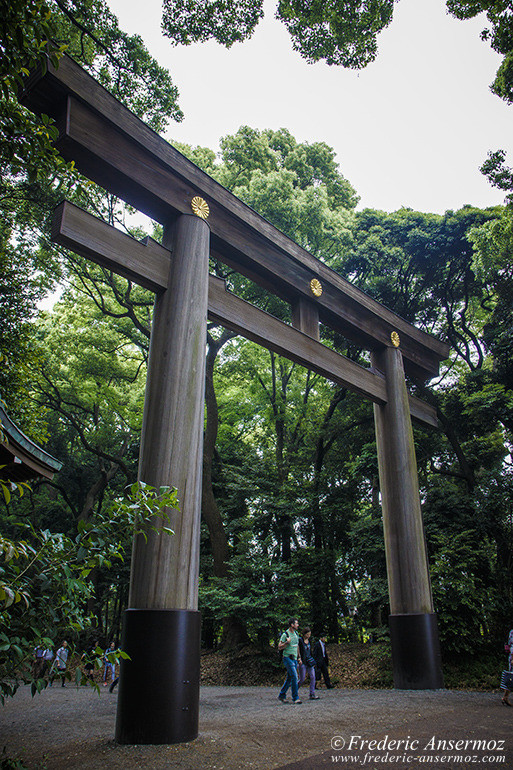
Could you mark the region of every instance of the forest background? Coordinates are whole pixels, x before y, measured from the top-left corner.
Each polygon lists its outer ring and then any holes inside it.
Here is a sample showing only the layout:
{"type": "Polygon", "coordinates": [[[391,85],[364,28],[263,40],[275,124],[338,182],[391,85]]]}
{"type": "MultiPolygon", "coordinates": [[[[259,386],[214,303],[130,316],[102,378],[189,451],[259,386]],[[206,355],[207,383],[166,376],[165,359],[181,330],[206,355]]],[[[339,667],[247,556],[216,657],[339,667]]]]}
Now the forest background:
{"type": "MultiPolygon", "coordinates": [[[[125,34],[103,0],[4,2],[0,3],[2,103],[0,130],[0,257],[1,393],[11,418],[64,465],[52,482],[32,481],[30,489],[5,486],[0,517],[0,602],[0,669],[5,687],[39,642],[64,636],[83,647],[90,636],[118,640],[123,609],[127,606],[133,512],[141,509],[141,499],[116,505],[136,478],[153,294],[50,243],[52,209],[65,197],[139,239],[147,233],[130,225],[130,208],[83,178],[53,150],[54,127],[49,119],[32,116],[17,102],[17,89],[30,66],[70,54],[157,132],[182,116],[171,77],[148,53],[139,37],[125,34]],[[63,293],[51,310],[39,311],[40,301],[58,286],[63,293]]],[[[221,140],[219,155],[204,147],[177,146],[181,152],[319,259],[411,323],[450,342],[452,353],[437,379],[428,384],[409,383],[411,390],[437,407],[441,430],[414,429],[428,555],[444,660],[498,659],[513,618],[513,519],[512,435],[513,425],[513,175],[501,150],[491,153],[482,170],[505,193],[505,205],[483,210],[471,206],[437,215],[402,209],[393,213],[357,208],[358,193],[337,167],[332,149],[322,142],[300,143],[286,130],[257,130],[247,126],[221,140]]],[[[208,326],[202,512],[200,599],[204,647],[236,650],[249,641],[263,649],[274,643],[291,611],[318,634],[324,628],[332,641],[387,641],[387,587],[372,406],[355,395],[219,327],[208,326]]],[[[329,19],[322,4],[314,15],[308,3],[278,6],[302,54],[357,68],[374,58],[376,34],[392,20],[393,2],[382,0],[369,6],[354,0],[329,19]]],[[[231,2],[223,18],[217,15],[198,21],[196,3],[165,3],[168,33],[181,43],[212,36],[227,45],[248,35],[258,19],[258,5],[231,2]]],[[[510,104],[513,97],[513,25],[509,2],[449,0],[448,9],[459,18],[487,11],[487,38],[504,59],[492,89],[510,104]]],[[[290,307],[212,259],[211,272],[225,279],[230,290],[283,320],[290,321],[290,307]]],[[[368,354],[324,327],[321,341],[357,362],[368,366],[368,354]]],[[[158,225],[149,234],[159,240],[158,225]]]]}

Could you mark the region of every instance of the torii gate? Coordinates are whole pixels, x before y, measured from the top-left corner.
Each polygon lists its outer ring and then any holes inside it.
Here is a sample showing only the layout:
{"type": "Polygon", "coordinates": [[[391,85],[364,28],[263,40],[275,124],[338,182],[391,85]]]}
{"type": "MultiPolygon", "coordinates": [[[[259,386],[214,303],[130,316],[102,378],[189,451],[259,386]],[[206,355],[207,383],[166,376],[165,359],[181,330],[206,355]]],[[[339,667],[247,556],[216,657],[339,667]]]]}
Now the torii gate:
{"type": "Polygon", "coordinates": [[[68,57],[58,67],[32,73],[20,98],[32,111],[53,116],[60,131],[56,145],[65,159],[74,160],[80,172],[165,226],[162,247],[150,238],[141,244],[65,201],[55,212],[53,238],[61,244],[156,292],[151,341],[138,477],[153,486],[176,485],[182,510],[173,517],[174,537],[160,537],[152,532],[134,539],[129,605],[124,621],[123,646],[131,660],[122,662],[115,738],[121,743],[172,743],[193,740],[198,734],[200,619],[198,608],[199,547],[206,327],[207,317],[373,400],[374,406],[391,614],[390,621],[395,687],[406,689],[442,688],[443,684],[436,618],[434,613],[422,521],[411,419],[437,427],[436,410],[407,393],[404,371],[423,381],[437,375],[439,362],[449,356],[449,346],[414,327],[360,291],[283,234],[195,166],[149,128],[68,57]],[[227,292],[222,281],[208,275],[209,253],[292,304],[292,327],[227,292]],[[319,321],[371,351],[372,369],[359,366],[319,343],[319,321]]]}

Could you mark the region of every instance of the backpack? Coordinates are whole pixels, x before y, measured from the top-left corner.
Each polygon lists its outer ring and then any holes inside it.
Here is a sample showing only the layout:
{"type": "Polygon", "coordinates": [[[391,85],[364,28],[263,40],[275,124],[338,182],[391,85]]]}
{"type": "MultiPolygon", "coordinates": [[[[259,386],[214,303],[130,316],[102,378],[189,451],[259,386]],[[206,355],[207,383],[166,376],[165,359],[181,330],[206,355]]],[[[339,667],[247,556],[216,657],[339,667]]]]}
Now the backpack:
{"type": "Polygon", "coordinates": [[[281,636],[286,632],[282,632],[279,637],[278,640],[278,645],[277,645],[279,660],[282,661],[283,655],[283,650],[286,645],[286,643],[282,643],[281,640],[281,636]],[[280,648],[280,644],[283,644],[283,647],[280,648]]]}

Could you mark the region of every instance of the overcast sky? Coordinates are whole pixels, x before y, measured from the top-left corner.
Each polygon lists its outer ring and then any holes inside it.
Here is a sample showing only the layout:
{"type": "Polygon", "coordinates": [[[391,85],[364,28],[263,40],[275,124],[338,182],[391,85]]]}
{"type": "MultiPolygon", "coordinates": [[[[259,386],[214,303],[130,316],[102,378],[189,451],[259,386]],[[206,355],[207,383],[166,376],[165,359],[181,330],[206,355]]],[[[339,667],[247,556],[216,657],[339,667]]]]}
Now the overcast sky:
{"type": "Polygon", "coordinates": [[[292,48],[285,26],[273,19],[275,3],[268,0],[266,16],[249,42],[235,45],[229,50],[213,42],[186,47],[173,47],[160,31],[161,0],[107,0],[124,30],[141,35],[153,56],[168,69],[180,92],[179,103],[186,116],[181,124],[172,123],[165,137],[194,145],[198,144],[218,150],[219,139],[246,124],[257,129],[287,127],[298,141],[324,141],[335,150],[341,173],[352,183],[361,199],[360,206],[392,211],[404,206],[420,211],[441,213],[468,203],[481,207],[504,202],[502,193],[493,189],[478,170],[490,150],[506,149],[509,165],[513,165],[513,110],[488,90],[501,59],[478,36],[486,24],[485,18],[463,22],[446,15],[445,0],[399,0],[391,26],[380,35],[378,60],[359,73],[321,64],[308,65],[292,48]]]}

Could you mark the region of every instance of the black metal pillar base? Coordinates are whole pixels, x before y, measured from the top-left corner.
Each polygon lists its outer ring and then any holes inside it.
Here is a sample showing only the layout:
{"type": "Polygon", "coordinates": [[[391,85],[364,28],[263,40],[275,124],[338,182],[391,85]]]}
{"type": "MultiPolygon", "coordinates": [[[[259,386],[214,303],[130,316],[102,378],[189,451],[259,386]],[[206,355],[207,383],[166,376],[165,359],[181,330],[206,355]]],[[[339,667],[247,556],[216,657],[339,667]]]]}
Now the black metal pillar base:
{"type": "Polygon", "coordinates": [[[389,623],[391,639],[394,682],[394,686],[398,689],[439,689],[444,687],[440,649],[436,614],[398,614],[389,616],[389,623]]]}
{"type": "Polygon", "coordinates": [[[115,739],[122,744],[168,744],[192,741],[198,734],[200,659],[200,612],[192,610],[168,610],[130,609],[125,612],[122,648],[130,656],[130,660],[121,660],[115,739]]]}

